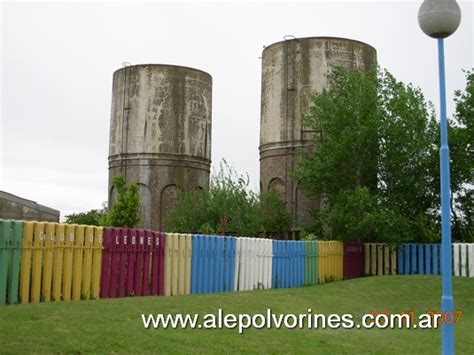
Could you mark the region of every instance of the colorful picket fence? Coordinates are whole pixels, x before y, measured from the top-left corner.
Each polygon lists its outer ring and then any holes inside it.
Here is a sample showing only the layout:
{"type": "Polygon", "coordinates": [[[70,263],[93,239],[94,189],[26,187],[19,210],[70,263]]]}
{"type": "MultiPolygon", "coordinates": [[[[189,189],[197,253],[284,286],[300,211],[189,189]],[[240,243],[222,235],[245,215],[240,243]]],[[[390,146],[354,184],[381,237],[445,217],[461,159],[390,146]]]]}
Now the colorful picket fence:
{"type": "MultiPolygon", "coordinates": [[[[334,241],[295,241],[219,236],[165,233],[142,229],[110,228],[69,224],[0,220],[0,304],[31,303],[54,301],[135,296],[166,296],[276,288],[287,288],[318,284],[366,275],[425,274],[440,275],[441,248],[439,244],[402,244],[398,247],[379,243],[342,242],[334,241]]],[[[453,275],[463,277],[474,277],[474,244],[453,243],[453,275]]]]}

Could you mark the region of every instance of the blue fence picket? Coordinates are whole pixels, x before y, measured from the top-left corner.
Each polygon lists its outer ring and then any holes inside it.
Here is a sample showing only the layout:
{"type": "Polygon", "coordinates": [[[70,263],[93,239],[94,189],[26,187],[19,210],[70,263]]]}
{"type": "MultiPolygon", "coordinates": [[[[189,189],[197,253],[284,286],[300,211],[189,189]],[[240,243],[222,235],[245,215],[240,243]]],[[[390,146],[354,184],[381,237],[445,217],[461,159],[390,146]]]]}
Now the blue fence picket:
{"type": "Polygon", "coordinates": [[[291,249],[290,251],[291,246],[291,242],[289,241],[284,241],[283,244],[283,256],[284,264],[283,273],[284,277],[283,278],[283,282],[284,288],[289,288],[291,284],[291,249]]]}
{"type": "Polygon", "coordinates": [[[300,259],[301,261],[300,254],[300,241],[296,241],[294,242],[295,246],[295,267],[296,265],[295,282],[294,287],[296,287],[300,286],[301,270],[300,259]]]}
{"type": "Polygon", "coordinates": [[[417,270],[417,264],[416,260],[417,254],[416,252],[417,246],[416,244],[410,244],[411,263],[410,275],[411,274],[415,274],[417,270]]]}
{"type": "Polygon", "coordinates": [[[210,288],[209,292],[213,293],[217,291],[217,284],[218,280],[217,279],[218,275],[217,264],[217,238],[212,236],[209,236],[210,242],[210,276],[211,274],[210,281],[210,288]]]}
{"type": "Polygon", "coordinates": [[[223,237],[224,246],[223,253],[223,291],[225,292],[229,291],[229,278],[230,272],[229,274],[230,268],[230,237],[223,237]]]}
{"type": "Polygon", "coordinates": [[[294,241],[288,241],[287,247],[288,251],[288,276],[287,287],[290,288],[294,286],[295,263],[294,241]]]}
{"type": "Polygon", "coordinates": [[[210,273],[212,272],[210,266],[210,237],[206,235],[207,236],[203,236],[203,293],[209,293],[210,291],[210,273]]]}
{"type": "Polygon", "coordinates": [[[292,255],[293,263],[292,261],[293,271],[293,276],[292,283],[291,287],[295,287],[297,286],[299,270],[297,269],[299,268],[298,263],[298,241],[292,241],[292,255]]]}
{"type": "Polygon", "coordinates": [[[418,244],[417,248],[418,250],[418,274],[424,274],[424,248],[423,244],[418,244]]]}
{"type": "Polygon", "coordinates": [[[218,271],[217,278],[217,292],[223,292],[224,290],[224,261],[225,257],[224,242],[224,237],[217,237],[218,244],[217,255],[217,267],[218,271]]]}
{"type": "Polygon", "coordinates": [[[305,244],[302,240],[298,242],[299,248],[299,281],[298,286],[303,286],[305,282],[305,276],[304,272],[305,268],[305,244]]]}
{"type": "Polygon", "coordinates": [[[409,244],[403,244],[404,250],[405,261],[404,259],[405,267],[404,265],[405,274],[410,274],[410,249],[411,249],[409,244]]]}
{"type": "Polygon", "coordinates": [[[397,254],[397,273],[400,274],[404,274],[404,246],[402,243],[399,248],[397,254]]]}
{"type": "Polygon", "coordinates": [[[235,237],[231,237],[231,256],[230,254],[231,262],[231,267],[232,265],[230,272],[230,289],[228,290],[232,291],[233,289],[233,281],[235,278],[235,265],[237,261],[236,258],[236,246],[237,240],[235,237]]]}
{"type": "Polygon", "coordinates": [[[425,273],[427,274],[431,274],[431,262],[432,264],[431,250],[432,244],[426,244],[424,245],[425,253],[425,273]]]}
{"type": "Polygon", "coordinates": [[[440,274],[439,261],[440,263],[439,250],[440,252],[439,244],[433,244],[432,252],[433,260],[433,274],[438,275],[440,274]]]}
{"type": "Polygon", "coordinates": [[[281,263],[280,267],[281,273],[280,279],[281,279],[280,283],[281,283],[280,287],[282,288],[286,288],[287,286],[287,276],[286,278],[287,272],[287,254],[285,250],[287,246],[286,241],[280,241],[280,253],[281,263]]]}

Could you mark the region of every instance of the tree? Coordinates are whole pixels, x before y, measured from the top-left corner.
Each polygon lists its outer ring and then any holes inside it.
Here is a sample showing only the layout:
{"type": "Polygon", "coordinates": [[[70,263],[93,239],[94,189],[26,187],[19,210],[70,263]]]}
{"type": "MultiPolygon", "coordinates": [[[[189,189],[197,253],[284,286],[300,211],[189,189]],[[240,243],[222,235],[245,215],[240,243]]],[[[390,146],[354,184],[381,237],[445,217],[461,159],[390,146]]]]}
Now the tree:
{"type": "Polygon", "coordinates": [[[107,215],[107,210],[106,203],[104,202],[101,209],[93,209],[85,212],[75,213],[70,214],[65,216],[65,223],[73,224],[77,224],[92,225],[99,226],[104,225],[107,215]]]}
{"type": "Polygon", "coordinates": [[[337,68],[331,73],[329,89],[313,97],[309,115],[303,120],[309,128],[321,132],[320,136],[313,138],[314,148],[312,152],[304,153],[297,165],[293,178],[300,183],[309,197],[322,196],[325,202],[323,209],[312,213],[312,224],[307,228],[325,238],[345,240],[358,239],[397,242],[410,240],[417,241],[432,241],[439,238],[437,230],[439,205],[439,192],[437,162],[438,149],[437,144],[438,130],[432,107],[425,100],[420,90],[396,80],[388,71],[373,69],[367,73],[361,70],[337,68]]]}
{"type": "Polygon", "coordinates": [[[272,188],[267,191],[259,193],[259,201],[261,224],[261,232],[280,232],[289,230],[291,217],[280,194],[272,188]]]}
{"type": "Polygon", "coordinates": [[[449,137],[451,164],[451,185],[454,192],[452,200],[452,213],[453,217],[452,230],[453,239],[461,241],[474,242],[474,131],[474,71],[466,71],[466,87],[464,91],[459,90],[455,91],[455,97],[456,109],[454,117],[450,122],[449,137]]]}
{"type": "Polygon", "coordinates": [[[177,203],[169,213],[166,220],[167,230],[175,232],[218,234],[229,234],[252,237],[267,231],[276,231],[289,229],[289,216],[285,209],[284,203],[275,192],[258,195],[249,188],[249,176],[238,175],[234,169],[224,160],[220,164],[219,171],[212,175],[209,189],[202,190],[192,190],[186,187],[178,193],[177,203]]]}
{"type": "Polygon", "coordinates": [[[133,182],[126,183],[122,174],[118,174],[113,177],[113,185],[116,191],[116,196],[113,205],[108,214],[107,221],[108,225],[116,227],[126,227],[133,228],[137,226],[141,219],[140,206],[140,197],[137,184],[133,182]]]}

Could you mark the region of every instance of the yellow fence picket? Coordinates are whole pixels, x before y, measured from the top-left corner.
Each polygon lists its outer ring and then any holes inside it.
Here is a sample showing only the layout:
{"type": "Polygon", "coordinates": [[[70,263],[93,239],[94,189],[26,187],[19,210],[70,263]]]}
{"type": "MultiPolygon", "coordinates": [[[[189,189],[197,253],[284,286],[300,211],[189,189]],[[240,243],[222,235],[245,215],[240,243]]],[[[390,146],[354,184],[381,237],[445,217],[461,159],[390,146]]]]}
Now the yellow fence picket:
{"type": "Polygon", "coordinates": [[[389,275],[390,273],[390,253],[391,249],[389,246],[385,245],[384,246],[384,275],[389,275]]]}
{"type": "Polygon", "coordinates": [[[103,233],[103,227],[94,227],[94,240],[93,247],[92,264],[91,289],[90,298],[95,299],[99,298],[100,292],[100,281],[101,271],[102,255],[103,233]]]}
{"type": "Polygon", "coordinates": [[[23,227],[23,236],[22,249],[20,269],[20,293],[19,297],[21,303],[28,303],[30,299],[30,292],[31,270],[31,261],[33,242],[34,226],[34,222],[24,222],[23,227]]]}
{"type": "Polygon", "coordinates": [[[94,226],[86,226],[85,229],[84,240],[83,257],[82,276],[81,299],[89,299],[90,297],[91,284],[92,262],[92,256],[94,241],[94,226]]]}
{"type": "Polygon", "coordinates": [[[192,252],[192,235],[190,234],[186,234],[185,237],[185,281],[184,294],[187,294],[186,295],[190,294],[191,282],[191,274],[192,252]]]}
{"type": "Polygon", "coordinates": [[[371,275],[376,275],[377,263],[377,255],[376,244],[372,243],[370,245],[371,251],[370,249],[371,265],[371,275]]]}
{"type": "Polygon", "coordinates": [[[173,247],[173,243],[172,234],[168,233],[166,233],[165,254],[165,267],[164,290],[164,295],[166,296],[170,296],[171,294],[171,277],[172,261],[173,247]]]}
{"type": "Polygon", "coordinates": [[[51,299],[52,277],[53,265],[53,260],[55,237],[55,233],[56,223],[46,223],[45,226],[44,247],[43,252],[43,268],[42,287],[41,296],[43,301],[49,302],[51,299]]]}
{"type": "Polygon", "coordinates": [[[41,279],[42,269],[44,240],[45,226],[45,222],[35,222],[34,228],[33,239],[32,273],[31,278],[31,288],[30,303],[37,303],[40,301],[41,289],[41,279]]]}
{"type": "Polygon", "coordinates": [[[54,253],[53,267],[53,271],[52,300],[57,301],[61,300],[61,292],[62,280],[63,272],[62,274],[63,266],[64,247],[65,239],[65,224],[56,224],[55,229],[54,253]]]}
{"type": "Polygon", "coordinates": [[[178,264],[179,248],[178,235],[173,233],[172,236],[172,252],[171,273],[171,295],[177,295],[178,293],[178,264]]]}
{"type": "Polygon", "coordinates": [[[77,225],[75,229],[74,254],[73,259],[72,284],[72,300],[76,301],[80,300],[81,294],[82,272],[83,253],[84,243],[84,237],[85,229],[83,225],[77,225]]]}
{"type": "Polygon", "coordinates": [[[69,224],[65,228],[65,234],[64,257],[64,266],[62,285],[62,296],[63,300],[67,301],[71,300],[72,277],[73,263],[73,256],[75,237],[75,225],[69,224]]]}
{"type": "Polygon", "coordinates": [[[378,244],[378,242],[375,246],[377,250],[377,274],[380,275],[378,276],[383,275],[383,252],[384,248],[383,244],[378,244]]]}
{"type": "Polygon", "coordinates": [[[178,287],[177,294],[181,295],[184,294],[185,278],[185,235],[183,234],[180,234],[176,235],[178,243],[178,268],[177,277],[178,287]]]}

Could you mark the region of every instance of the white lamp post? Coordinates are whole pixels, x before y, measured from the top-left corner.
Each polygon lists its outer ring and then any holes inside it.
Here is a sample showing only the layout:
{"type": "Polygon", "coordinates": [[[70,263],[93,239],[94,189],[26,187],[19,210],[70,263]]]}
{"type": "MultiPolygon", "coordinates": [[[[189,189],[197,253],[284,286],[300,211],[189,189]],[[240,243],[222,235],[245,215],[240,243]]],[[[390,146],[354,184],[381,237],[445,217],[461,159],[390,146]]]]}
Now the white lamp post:
{"type": "MultiPolygon", "coordinates": [[[[442,273],[442,288],[441,309],[445,316],[448,312],[453,317],[453,311],[454,303],[452,295],[452,250],[450,216],[450,194],[451,196],[450,186],[449,151],[446,112],[446,99],[445,76],[444,53],[444,39],[454,33],[460,24],[461,16],[460,8],[455,0],[425,0],[420,7],[418,15],[418,21],[420,26],[424,33],[431,37],[436,38],[438,42],[438,55],[439,69],[441,137],[440,156],[441,190],[442,245],[441,257],[442,263],[441,267],[442,273]]],[[[454,327],[452,322],[448,324],[445,320],[441,325],[442,335],[442,354],[446,355],[454,353],[454,327]]]]}

